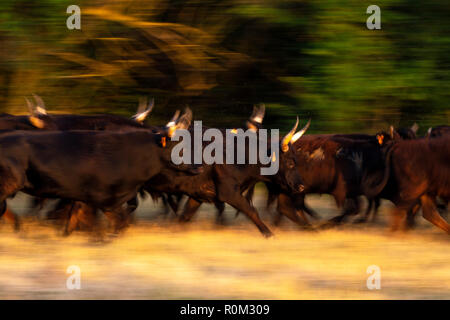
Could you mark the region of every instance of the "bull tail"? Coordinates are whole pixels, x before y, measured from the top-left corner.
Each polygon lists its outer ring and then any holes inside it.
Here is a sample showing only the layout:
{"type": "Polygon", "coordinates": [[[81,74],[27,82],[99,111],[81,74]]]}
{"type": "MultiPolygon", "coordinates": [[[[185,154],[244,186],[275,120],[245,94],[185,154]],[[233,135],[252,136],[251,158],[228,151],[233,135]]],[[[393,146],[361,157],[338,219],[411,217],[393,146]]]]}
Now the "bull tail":
{"type": "Polygon", "coordinates": [[[392,153],[394,149],[393,145],[388,151],[386,155],[385,161],[385,166],[383,174],[383,178],[381,180],[378,184],[374,185],[371,180],[368,176],[367,172],[363,175],[362,182],[364,195],[369,199],[374,198],[382,192],[386,185],[389,179],[390,175],[391,163],[392,153]]]}

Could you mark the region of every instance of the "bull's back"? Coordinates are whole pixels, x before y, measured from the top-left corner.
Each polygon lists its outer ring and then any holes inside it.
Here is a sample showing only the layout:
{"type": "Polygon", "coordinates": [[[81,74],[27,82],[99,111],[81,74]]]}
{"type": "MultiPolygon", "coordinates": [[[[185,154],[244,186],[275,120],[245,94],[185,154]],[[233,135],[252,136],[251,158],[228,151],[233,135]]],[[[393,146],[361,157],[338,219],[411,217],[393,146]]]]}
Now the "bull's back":
{"type": "Polygon", "coordinates": [[[399,142],[392,156],[394,175],[401,192],[405,192],[409,194],[427,193],[438,194],[443,196],[450,195],[450,139],[447,137],[432,139],[423,138],[418,140],[404,141],[399,142]],[[408,192],[403,190],[411,190],[408,192]]]}
{"type": "Polygon", "coordinates": [[[3,162],[7,159],[17,159],[17,170],[26,172],[26,191],[36,195],[57,196],[80,200],[88,200],[92,198],[112,197],[118,194],[128,192],[128,188],[133,188],[154,171],[159,170],[157,161],[152,161],[152,144],[148,142],[149,137],[140,133],[129,134],[82,131],[56,132],[10,135],[6,137],[0,138],[0,147],[7,152],[1,156],[3,162]]]}

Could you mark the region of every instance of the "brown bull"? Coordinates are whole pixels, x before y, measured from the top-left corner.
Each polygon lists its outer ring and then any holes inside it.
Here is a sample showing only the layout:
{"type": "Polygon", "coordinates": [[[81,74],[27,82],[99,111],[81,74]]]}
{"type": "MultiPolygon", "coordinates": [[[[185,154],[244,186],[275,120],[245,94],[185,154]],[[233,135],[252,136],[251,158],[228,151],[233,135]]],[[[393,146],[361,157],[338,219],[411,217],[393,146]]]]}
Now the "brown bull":
{"type": "Polygon", "coordinates": [[[424,138],[416,140],[406,140],[393,142],[387,146],[386,169],[383,178],[379,184],[366,191],[374,195],[378,194],[382,197],[390,200],[397,206],[393,211],[392,229],[396,230],[403,227],[407,217],[407,212],[421,204],[424,218],[443,230],[450,234],[450,225],[441,217],[436,209],[436,198],[450,199],[450,137],[443,136],[432,139],[424,138]]]}

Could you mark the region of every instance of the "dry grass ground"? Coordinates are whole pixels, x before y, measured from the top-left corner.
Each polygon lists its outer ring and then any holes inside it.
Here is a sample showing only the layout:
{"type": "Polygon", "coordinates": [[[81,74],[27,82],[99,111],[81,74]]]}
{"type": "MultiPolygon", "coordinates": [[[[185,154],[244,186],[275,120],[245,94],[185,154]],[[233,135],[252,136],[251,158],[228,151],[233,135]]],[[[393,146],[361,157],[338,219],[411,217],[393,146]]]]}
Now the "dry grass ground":
{"type": "MultiPolygon", "coordinates": [[[[302,231],[286,220],[279,228],[271,227],[276,236],[271,239],[264,239],[254,226],[243,217],[233,218],[234,210],[226,208],[226,226],[216,226],[214,208],[206,205],[192,223],[182,226],[156,214],[157,208],[149,201],[138,211],[138,223],[116,239],[105,243],[93,243],[82,231],[63,239],[56,227],[26,218],[23,230],[17,234],[13,233],[11,226],[4,223],[0,226],[0,299],[418,299],[450,299],[450,240],[448,236],[421,218],[417,229],[406,234],[393,234],[386,230],[388,204],[384,204],[379,222],[371,225],[346,225],[336,229],[317,232],[302,231]],[[81,290],[67,290],[66,285],[66,270],[71,264],[81,267],[81,290]],[[381,290],[368,290],[366,286],[368,265],[378,265],[381,270],[381,290]]],[[[326,197],[311,197],[307,202],[325,217],[338,213],[332,201],[326,197]]],[[[18,196],[10,205],[19,212],[27,210],[25,198],[18,196]]],[[[263,219],[270,224],[271,216],[263,213],[263,219]]],[[[260,195],[257,204],[261,207],[263,199],[260,195]]]]}

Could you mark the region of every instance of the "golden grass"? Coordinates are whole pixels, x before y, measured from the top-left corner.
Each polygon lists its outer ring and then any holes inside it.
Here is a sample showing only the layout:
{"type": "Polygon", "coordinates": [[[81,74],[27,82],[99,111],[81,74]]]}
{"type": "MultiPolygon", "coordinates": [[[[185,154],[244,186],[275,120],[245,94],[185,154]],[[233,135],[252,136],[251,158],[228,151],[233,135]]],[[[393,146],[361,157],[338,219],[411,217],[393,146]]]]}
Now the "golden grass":
{"type": "MultiPolygon", "coordinates": [[[[205,206],[197,219],[188,225],[179,225],[166,218],[147,215],[151,205],[140,207],[138,223],[118,238],[106,243],[92,243],[85,234],[78,232],[67,238],[61,237],[53,226],[29,220],[19,234],[14,234],[10,225],[3,224],[0,229],[0,299],[95,299],[335,299],[450,299],[449,236],[422,220],[418,229],[406,234],[393,234],[387,231],[385,225],[386,205],[379,224],[370,226],[352,225],[315,233],[302,231],[287,221],[279,228],[272,227],[276,237],[269,239],[263,238],[254,226],[243,217],[233,218],[234,210],[227,209],[227,226],[217,226],[214,221],[215,212],[211,206],[205,206]],[[78,265],[81,269],[81,290],[66,290],[66,270],[69,265],[78,265]],[[366,286],[368,265],[378,265],[381,269],[381,290],[368,290],[366,286]]],[[[307,201],[325,217],[337,212],[328,198],[314,198],[307,201]]],[[[271,217],[264,214],[264,220],[269,223],[271,217]]],[[[21,202],[17,202],[19,211],[21,202]]]]}

